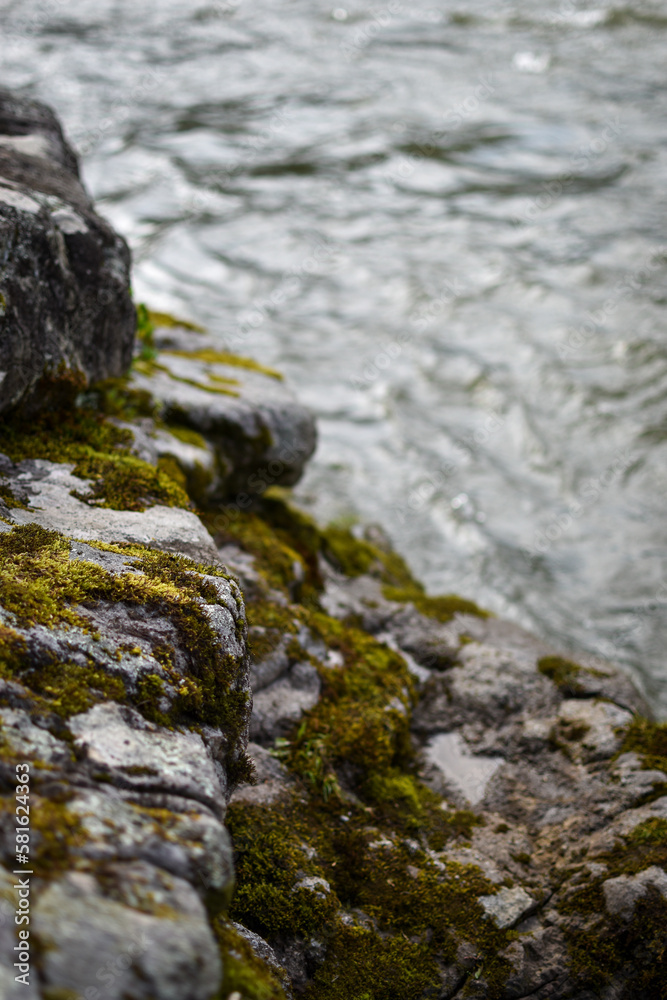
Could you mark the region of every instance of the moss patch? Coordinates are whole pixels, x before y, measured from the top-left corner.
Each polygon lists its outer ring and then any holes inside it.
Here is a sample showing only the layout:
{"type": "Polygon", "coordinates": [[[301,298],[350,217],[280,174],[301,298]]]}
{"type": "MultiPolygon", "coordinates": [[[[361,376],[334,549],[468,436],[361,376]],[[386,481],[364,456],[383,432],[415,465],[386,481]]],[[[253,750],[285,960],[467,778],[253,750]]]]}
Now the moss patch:
{"type": "Polygon", "coordinates": [[[402,558],[394,552],[386,552],[363,540],[356,539],[348,529],[337,527],[322,529],[307,515],[291,507],[276,491],[269,490],[250,511],[237,511],[227,519],[223,529],[217,528],[218,518],[213,512],[203,517],[219,544],[233,542],[254,556],[257,566],[269,586],[306,605],[317,606],[317,597],[324,587],[318,561],[322,556],[337,569],[349,576],[371,573],[389,585],[418,588],[402,558]],[[299,572],[295,576],[295,563],[299,572]]]}
{"type": "Polygon", "coordinates": [[[582,666],[558,656],[549,656],[538,659],[537,670],[552,681],[563,695],[572,696],[581,692],[583,688],[578,678],[582,671],[582,666]]]}
{"type": "Polygon", "coordinates": [[[228,352],[210,349],[192,350],[165,350],[161,353],[166,356],[185,357],[211,364],[221,364],[234,367],[240,367],[260,373],[278,380],[283,380],[282,374],[275,370],[260,364],[252,359],[238,356],[228,352]]]}
{"type": "Polygon", "coordinates": [[[439,980],[438,967],[427,945],[422,942],[413,942],[399,935],[383,939],[376,931],[360,926],[347,927],[340,925],[334,934],[328,957],[304,995],[309,1000],[394,1000],[421,1000],[425,997],[435,997],[439,980]]]}
{"type": "Polygon", "coordinates": [[[369,636],[316,610],[293,606],[276,612],[269,608],[263,621],[267,624],[295,614],[331,649],[341,652],[344,663],[338,670],[317,665],[322,681],[322,697],[288,739],[277,740],[275,752],[298,780],[294,797],[272,808],[233,803],[227,816],[237,855],[237,889],[230,915],[274,942],[317,935],[327,954],[305,993],[312,1000],[355,997],[384,998],[438,995],[441,982],[438,962],[453,963],[460,940],[472,942],[479,952],[478,974],[484,977],[490,998],[506,978],[510,965],[497,955],[513,938],[513,932],[499,931],[485,916],[477,897],[498,891],[474,865],[439,864],[433,854],[458,837],[468,837],[481,820],[471,811],[444,811],[441,799],[419,780],[408,730],[413,698],[412,680],[403,658],[369,636]],[[330,888],[294,889],[304,877],[324,879],[330,888]]]}
{"type": "Polygon", "coordinates": [[[232,993],[237,992],[246,1000],[285,1000],[286,995],[278,978],[270,970],[265,963],[258,959],[247,941],[226,918],[222,917],[215,920],[213,926],[220,948],[223,965],[223,982],[216,1000],[227,1000],[232,993]]]}
{"type": "Polygon", "coordinates": [[[595,860],[605,864],[608,870],[603,876],[591,879],[581,888],[576,888],[557,908],[563,913],[587,920],[585,928],[565,932],[574,971],[579,985],[601,992],[611,983],[624,985],[619,995],[622,1000],[634,1000],[638,997],[667,999],[667,940],[664,935],[667,924],[667,903],[657,889],[651,887],[637,902],[630,921],[607,913],[603,885],[605,880],[622,875],[632,876],[654,865],[663,869],[667,868],[667,820],[652,818],[638,825],[611,850],[596,856],[595,860]]]}
{"type": "MultiPolygon", "coordinates": [[[[69,540],[35,525],[25,525],[0,536],[0,606],[15,616],[20,627],[42,624],[51,627],[75,625],[89,632],[90,622],[76,610],[76,606],[104,601],[126,603],[157,610],[177,627],[181,647],[189,654],[191,674],[178,689],[169,723],[221,725],[230,738],[230,745],[234,747],[245,725],[247,695],[235,689],[238,670],[237,662],[221,651],[219,640],[206,615],[205,606],[219,602],[214,585],[192,572],[196,569],[211,576],[227,577],[217,566],[197,566],[184,558],[138,546],[96,545],[101,549],[133,556],[139,573],[113,575],[94,563],[69,559],[69,540]]],[[[121,696],[120,682],[95,670],[53,663],[39,669],[22,655],[21,642],[6,632],[0,635],[0,648],[5,650],[4,669],[52,700],[54,709],[65,717],[80,710],[88,698],[121,696]]],[[[160,677],[143,679],[137,697],[144,714],[150,717],[162,692],[160,677]]],[[[163,664],[170,663],[167,649],[156,650],[163,664]]]]}
{"type": "Polygon", "coordinates": [[[0,484],[0,503],[10,509],[14,509],[18,508],[27,509],[27,504],[16,498],[9,486],[0,484]]]}
{"type": "Polygon", "coordinates": [[[418,588],[400,588],[385,586],[383,590],[384,596],[389,600],[396,601],[402,603],[411,602],[421,614],[444,623],[450,621],[456,613],[470,614],[483,618],[490,618],[490,612],[486,611],[471,601],[455,595],[427,596],[418,588]]]}
{"type": "Polygon", "coordinates": [[[74,491],[75,497],[93,505],[122,510],[143,510],[156,503],[172,506],[188,507],[189,499],[182,487],[164,472],[131,455],[132,436],[128,431],[117,428],[92,409],[81,408],[54,413],[44,413],[28,425],[24,419],[6,420],[0,429],[0,449],[15,462],[39,458],[61,463],[74,463],[73,475],[94,481],[88,492],[74,491]]]}
{"type": "Polygon", "coordinates": [[[638,717],[633,720],[626,733],[619,753],[634,752],[640,755],[645,769],[667,771],[667,724],[657,724],[645,718],[638,717]]]}
{"type": "Polygon", "coordinates": [[[357,539],[348,528],[332,525],[322,531],[320,548],[327,559],[347,576],[354,577],[368,573],[377,576],[390,586],[409,588],[421,593],[424,589],[413,577],[404,560],[394,551],[386,551],[365,540],[357,539]]]}

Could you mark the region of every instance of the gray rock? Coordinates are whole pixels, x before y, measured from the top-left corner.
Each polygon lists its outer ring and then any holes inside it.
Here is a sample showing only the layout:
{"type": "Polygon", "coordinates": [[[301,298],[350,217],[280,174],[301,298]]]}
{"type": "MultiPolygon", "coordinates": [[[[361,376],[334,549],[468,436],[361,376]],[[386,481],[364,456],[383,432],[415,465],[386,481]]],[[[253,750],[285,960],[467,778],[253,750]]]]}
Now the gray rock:
{"type": "Polygon", "coordinates": [[[87,762],[121,787],[180,796],[202,803],[222,817],[226,809],[225,789],[221,788],[219,776],[200,735],[192,732],[174,732],[148,722],[134,709],[111,702],[97,705],[87,712],[69,719],[69,729],[76,738],[76,746],[87,762]]]}
{"type": "Polygon", "coordinates": [[[0,708],[0,740],[4,742],[17,758],[37,760],[46,764],[62,765],[72,760],[72,754],[66,743],[57,739],[48,731],[33,724],[28,713],[21,709],[0,708]]]}
{"type": "Polygon", "coordinates": [[[291,1000],[292,994],[289,986],[287,974],[283,966],[280,964],[274,951],[268,943],[260,936],[254,932],[237,923],[232,921],[232,925],[239,934],[250,946],[255,955],[270,968],[280,981],[287,996],[287,1000],[291,1000]]]}
{"type": "Polygon", "coordinates": [[[475,756],[469,753],[458,732],[435,734],[424,748],[424,757],[440,771],[451,794],[462,796],[467,803],[477,805],[484,797],[488,784],[504,762],[503,758],[495,757],[475,756]]]}
{"type": "Polygon", "coordinates": [[[521,887],[508,888],[503,886],[497,893],[480,897],[479,901],[486,913],[499,928],[507,928],[513,926],[533,908],[536,904],[529,894],[521,887]]]}
{"type": "Polygon", "coordinates": [[[249,639],[252,649],[252,640],[260,637],[264,640],[276,638],[276,647],[259,661],[252,661],[250,667],[250,678],[252,690],[255,694],[265,688],[287,672],[290,666],[290,659],[287,652],[290,637],[280,634],[277,630],[273,632],[261,626],[251,626],[249,630],[249,639]]]}
{"type": "Polygon", "coordinates": [[[667,871],[655,865],[633,875],[622,875],[605,881],[602,886],[604,892],[606,908],[612,915],[621,917],[626,922],[630,920],[639,899],[646,894],[649,886],[653,886],[658,890],[665,900],[667,900],[667,871]]]}
{"type": "MultiPolygon", "coordinates": [[[[271,485],[292,485],[298,481],[306,461],[314,451],[316,440],[315,424],[310,412],[298,403],[280,379],[250,367],[211,360],[222,347],[213,338],[177,327],[155,331],[155,342],[160,351],[156,364],[147,363],[132,372],[130,387],[149,392],[157,403],[159,415],[168,422],[182,424],[200,433],[215,450],[215,475],[208,491],[210,497],[234,500],[244,509],[271,485]]],[[[199,458],[188,454],[185,463],[186,468],[199,458]]],[[[171,452],[178,460],[181,450],[172,444],[171,452]]],[[[224,531],[226,516],[221,514],[220,525],[224,531]]]]}
{"type": "Polygon", "coordinates": [[[184,555],[201,562],[218,562],[218,554],[212,539],[197,516],[185,509],[156,505],[142,512],[95,508],[74,497],[72,491],[84,492],[90,482],[72,475],[73,464],[51,462],[44,460],[27,460],[13,467],[6,465],[2,468],[4,482],[29,491],[29,509],[13,508],[6,513],[7,518],[16,524],[36,523],[45,528],[85,541],[99,541],[115,543],[130,542],[184,555]]]}
{"type": "Polygon", "coordinates": [[[0,865],[0,997],[4,1000],[16,1000],[20,997],[24,997],[28,1000],[38,1000],[37,983],[33,960],[28,963],[31,967],[27,981],[17,982],[15,977],[25,971],[14,968],[14,964],[17,960],[15,949],[19,942],[18,932],[20,928],[15,924],[16,892],[13,887],[17,878],[0,865]]]}
{"type": "Polygon", "coordinates": [[[251,805],[257,805],[270,806],[280,799],[286,797],[294,787],[294,780],[283,764],[258,743],[250,742],[248,746],[248,753],[255,767],[255,784],[242,784],[232,794],[229,804],[240,803],[251,805]]]}
{"type": "Polygon", "coordinates": [[[187,883],[145,865],[136,864],[112,868],[104,884],[111,895],[104,895],[95,878],[82,872],[71,872],[40,895],[33,911],[33,935],[42,952],[41,977],[45,990],[70,990],[90,1000],[209,1000],[219,986],[222,970],[219,956],[203,905],[194,891],[187,883]]]}
{"type": "Polygon", "coordinates": [[[86,838],[80,849],[82,856],[96,862],[141,860],[190,882],[203,899],[210,890],[223,894],[232,888],[233,878],[232,848],[228,833],[218,818],[205,807],[189,799],[180,802],[170,796],[171,817],[157,824],[151,806],[155,797],[107,785],[100,789],[80,789],[68,805],[69,811],[78,817],[86,834],[86,838]]]}
{"type": "Polygon", "coordinates": [[[257,693],[253,700],[253,710],[250,723],[250,737],[258,742],[272,742],[277,736],[284,736],[301,717],[304,712],[312,709],[319,699],[321,683],[316,669],[309,663],[296,663],[288,673],[257,693]]]}
{"type": "Polygon", "coordinates": [[[31,411],[49,404],[59,392],[68,395],[90,382],[123,374],[130,364],[136,319],[129,292],[130,255],[125,241],[96,213],[79,179],[77,162],[52,111],[46,106],[0,89],[0,250],[4,262],[0,306],[0,412],[21,403],[31,411]]]}

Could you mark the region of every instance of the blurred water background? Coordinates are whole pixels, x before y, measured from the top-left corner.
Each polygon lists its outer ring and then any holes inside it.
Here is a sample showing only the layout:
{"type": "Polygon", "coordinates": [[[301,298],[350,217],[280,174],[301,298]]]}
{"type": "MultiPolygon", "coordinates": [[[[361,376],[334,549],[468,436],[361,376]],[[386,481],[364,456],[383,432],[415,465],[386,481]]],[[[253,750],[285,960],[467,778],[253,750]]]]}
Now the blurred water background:
{"type": "Polygon", "coordinates": [[[82,158],[84,177],[101,210],[131,241],[136,298],[204,324],[231,348],[281,369],[319,418],[320,446],[296,497],[322,520],[350,519],[380,524],[432,592],[460,592],[558,642],[620,662],[634,674],[663,716],[667,716],[667,531],[665,526],[667,350],[665,340],[667,125],[667,6],[654,0],[587,2],[383,2],[336,7],[323,0],[191,0],[0,0],[0,82],[54,104],[82,158]]]}

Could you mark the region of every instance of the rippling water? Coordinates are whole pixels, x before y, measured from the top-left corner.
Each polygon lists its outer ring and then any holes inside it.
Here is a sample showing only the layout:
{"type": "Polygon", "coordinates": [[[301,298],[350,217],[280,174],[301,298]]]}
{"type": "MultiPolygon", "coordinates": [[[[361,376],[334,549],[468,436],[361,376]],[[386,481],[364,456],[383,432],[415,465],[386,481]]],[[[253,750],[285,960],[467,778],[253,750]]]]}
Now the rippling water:
{"type": "Polygon", "coordinates": [[[174,0],[21,0],[0,3],[4,34],[0,81],[55,104],[83,158],[85,178],[105,214],[131,239],[137,297],[205,324],[230,346],[283,369],[319,418],[321,443],[297,496],[322,519],[353,517],[381,524],[432,591],[459,591],[545,635],[625,664],[667,715],[667,534],[664,523],[667,360],[665,341],[667,110],[665,79],[667,9],[664,3],[484,2],[333,4],[317,0],[182,2],[174,0]]]}

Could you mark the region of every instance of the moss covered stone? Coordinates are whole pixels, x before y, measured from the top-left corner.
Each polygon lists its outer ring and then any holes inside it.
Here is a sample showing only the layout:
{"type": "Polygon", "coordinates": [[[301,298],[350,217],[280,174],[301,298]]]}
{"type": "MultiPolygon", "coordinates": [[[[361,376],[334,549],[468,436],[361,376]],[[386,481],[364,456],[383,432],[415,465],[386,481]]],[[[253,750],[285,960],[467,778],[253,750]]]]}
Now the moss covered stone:
{"type": "Polygon", "coordinates": [[[154,504],[187,507],[190,502],[181,485],[162,469],[156,468],[129,453],[133,436],[127,431],[116,427],[92,409],[81,408],[44,414],[29,425],[22,419],[4,422],[0,432],[0,452],[7,454],[12,461],[19,462],[25,459],[47,459],[54,462],[74,462],[73,474],[93,482],[89,490],[74,491],[76,497],[92,505],[121,510],[143,510],[154,504]]]}

